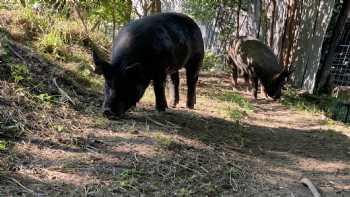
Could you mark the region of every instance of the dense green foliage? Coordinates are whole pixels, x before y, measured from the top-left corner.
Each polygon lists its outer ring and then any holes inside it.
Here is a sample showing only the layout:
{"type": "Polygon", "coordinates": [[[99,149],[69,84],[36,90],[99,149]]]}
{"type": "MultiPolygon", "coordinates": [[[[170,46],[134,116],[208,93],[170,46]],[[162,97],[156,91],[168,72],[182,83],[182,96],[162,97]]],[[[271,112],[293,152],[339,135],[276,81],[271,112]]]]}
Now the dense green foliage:
{"type": "Polygon", "coordinates": [[[224,9],[231,9],[232,11],[238,7],[239,3],[241,3],[241,9],[246,11],[249,4],[249,1],[245,0],[185,0],[184,2],[184,6],[185,12],[189,13],[191,15],[198,20],[204,22],[210,22],[214,19],[219,7],[223,8],[224,9]]]}

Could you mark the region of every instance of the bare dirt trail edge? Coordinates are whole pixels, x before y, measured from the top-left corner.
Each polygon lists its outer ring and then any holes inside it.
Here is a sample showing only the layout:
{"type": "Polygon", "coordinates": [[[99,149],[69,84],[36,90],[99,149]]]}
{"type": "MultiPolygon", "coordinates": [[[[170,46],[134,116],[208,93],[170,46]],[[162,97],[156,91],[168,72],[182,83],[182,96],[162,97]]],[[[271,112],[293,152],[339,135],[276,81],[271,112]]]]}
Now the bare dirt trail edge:
{"type": "Polygon", "coordinates": [[[329,122],[323,115],[289,109],[281,104],[261,99],[256,102],[254,113],[250,114],[248,118],[244,121],[251,126],[249,139],[251,140],[248,147],[252,147],[253,151],[263,166],[264,176],[262,172],[263,179],[274,185],[279,192],[275,191],[277,196],[287,196],[291,192],[295,196],[312,196],[311,192],[305,187],[301,185],[300,180],[304,177],[310,179],[315,186],[321,190],[321,196],[350,196],[350,133],[349,127],[341,124],[329,122]]]}

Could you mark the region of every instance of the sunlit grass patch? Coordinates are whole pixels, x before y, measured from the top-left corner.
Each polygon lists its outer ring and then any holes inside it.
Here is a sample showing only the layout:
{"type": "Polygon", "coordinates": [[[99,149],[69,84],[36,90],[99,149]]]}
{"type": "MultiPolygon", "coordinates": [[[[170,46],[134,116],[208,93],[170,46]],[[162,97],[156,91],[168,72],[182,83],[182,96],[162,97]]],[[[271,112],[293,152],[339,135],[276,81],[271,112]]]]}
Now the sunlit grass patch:
{"type": "Polygon", "coordinates": [[[219,106],[222,111],[224,111],[225,115],[229,117],[234,120],[239,120],[245,117],[251,112],[252,112],[254,108],[252,104],[245,98],[243,96],[236,92],[228,91],[221,91],[223,92],[217,94],[215,97],[220,102],[219,106]]]}
{"type": "Polygon", "coordinates": [[[69,49],[65,44],[59,33],[55,31],[52,31],[51,33],[45,34],[41,37],[38,40],[34,45],[40,50],[45,53],[51,54],[54,58],[61,59],[67,59],[71,54],[70,50],[69,49]]]}
{"type": "Polygon", "coordinates": [[[158,132],[153,134],[153,137],[160,147],[165,149],[172,150],[181,149],[183,145],[176,141],[173,136],[169,135],[166,135],[162,133],[158,132]]]}
{"type": "Polygon", "coordinates": [[[110,124],[110,121],[106,118],[102,116],[98,117],[95,119],[94,126],[95,127],[99,128],[104,129],[108,128],[110,124]]]}
{"type": "Polygon", "coordinates": [[[282,104],[290,108],[314,113],[320,113],[324,112],[327,114],[331,113],[333,106],[334,108],[334,103],[335,99],[329,96],[320,96],[308,94],[298,94],[297,90],[292,88],[288,88],[284,93],[284,94],[281,101],[282,104]]]}
{"type": "Polygon", "coordinates": [[[222,93],[223,94],[216,97],[219,99],[219,100],[228,102],[237,104],[239,107],[247,111],[249,111],[253,110],[253,106],[248,100],[238,93],[236,92],[229,91],[225,91],[222,93]]]}

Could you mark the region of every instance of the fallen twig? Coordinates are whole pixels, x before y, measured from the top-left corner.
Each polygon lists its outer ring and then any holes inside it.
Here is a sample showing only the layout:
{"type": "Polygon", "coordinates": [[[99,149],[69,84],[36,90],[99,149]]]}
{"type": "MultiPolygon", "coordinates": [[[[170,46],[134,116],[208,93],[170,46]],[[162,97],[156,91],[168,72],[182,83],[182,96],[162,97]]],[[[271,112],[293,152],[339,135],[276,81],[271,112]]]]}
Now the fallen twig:
{"type": "Polygon", "coordinates": [[[167,129],[168,126],[161,123],[149,117],[146,117],[146,119],[152,122],[157,125],[162,127],[166,127],[167,129]]]}
{"type": "Polygon", "coordinates": [[[13,178],[9,177],[7,177],[7,179],[13,182],[22,188],[26,191],[32,194],[34,194],[36,193],[32,190],[26,187],[17,180],[13,178]]]}
{"type": "Polygon", "coordinates": [[[169,121],[165,120],[166,122],[166,124],[164,124],[149,117],[146,117],[146,119],[155,124],[158,126],[169,129],[181,129],[181,127],[169,121]]]}
{"type": "Polygon", "coordinates": [[[314,197],[321,197],[320,193],[319,192],[313,183],[307,178],[302,178],[301,181],[301,183],[305,185],[309,188],[312,193],[314,197]]]}
{"type": "Polygon", "coordinates": [[[203,177],[204,175],[200,172],[199,171],[186,166],[181,164],[177,162],[173,162],[174,165],[175,163],[175,165],[187,170],[191,171],[192,172],[196,173],[201,176],[203,177]]]}
{"type": "Polygon", "coordinates": [[[167,120],[164,120],[175,129],[181,129],[181,126],[175,124],[167,120]]]}
{"type": "Polygon", "coordinates": [[[74,105],[75,105],[75,103],[71,97],[62,89],[59,87],[56,81],[56,78],[53,78],[52,80],[54,85],[55,85],[61,95],[64,97],[74,105]]]}
{"type": "Polygon", "coordinates": [[[238,190],[238,185],[236,181],[236,179],[235,181],[232,177],[232,171],[230,171],[230,180],[229,181],[232,188],[233,192],[237,192],[238,190]]]}

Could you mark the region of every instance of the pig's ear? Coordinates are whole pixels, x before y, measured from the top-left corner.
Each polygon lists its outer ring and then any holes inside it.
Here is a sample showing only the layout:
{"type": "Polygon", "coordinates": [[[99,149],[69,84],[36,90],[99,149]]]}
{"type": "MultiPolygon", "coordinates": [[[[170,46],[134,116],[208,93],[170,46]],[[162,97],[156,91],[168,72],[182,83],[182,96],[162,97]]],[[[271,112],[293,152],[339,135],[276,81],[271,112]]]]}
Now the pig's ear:
{"type": "Polygon", "coordinates": [[[132,64],[130,66],[126,67],[125,71],[127,76],[131,79],[142,80],[144,78],[144,74],[142,66],[140,63],[136,63],[132,64]]]}
{"type": "Polygon", "coordinates": [[[95,64],[95,69],[94,71],[96,74],[103,75],[107,78],[111,73],[111,64],[106,61],[100,57],[96,51],[94,49],[93,51],[93,60],[95,64]]]}

